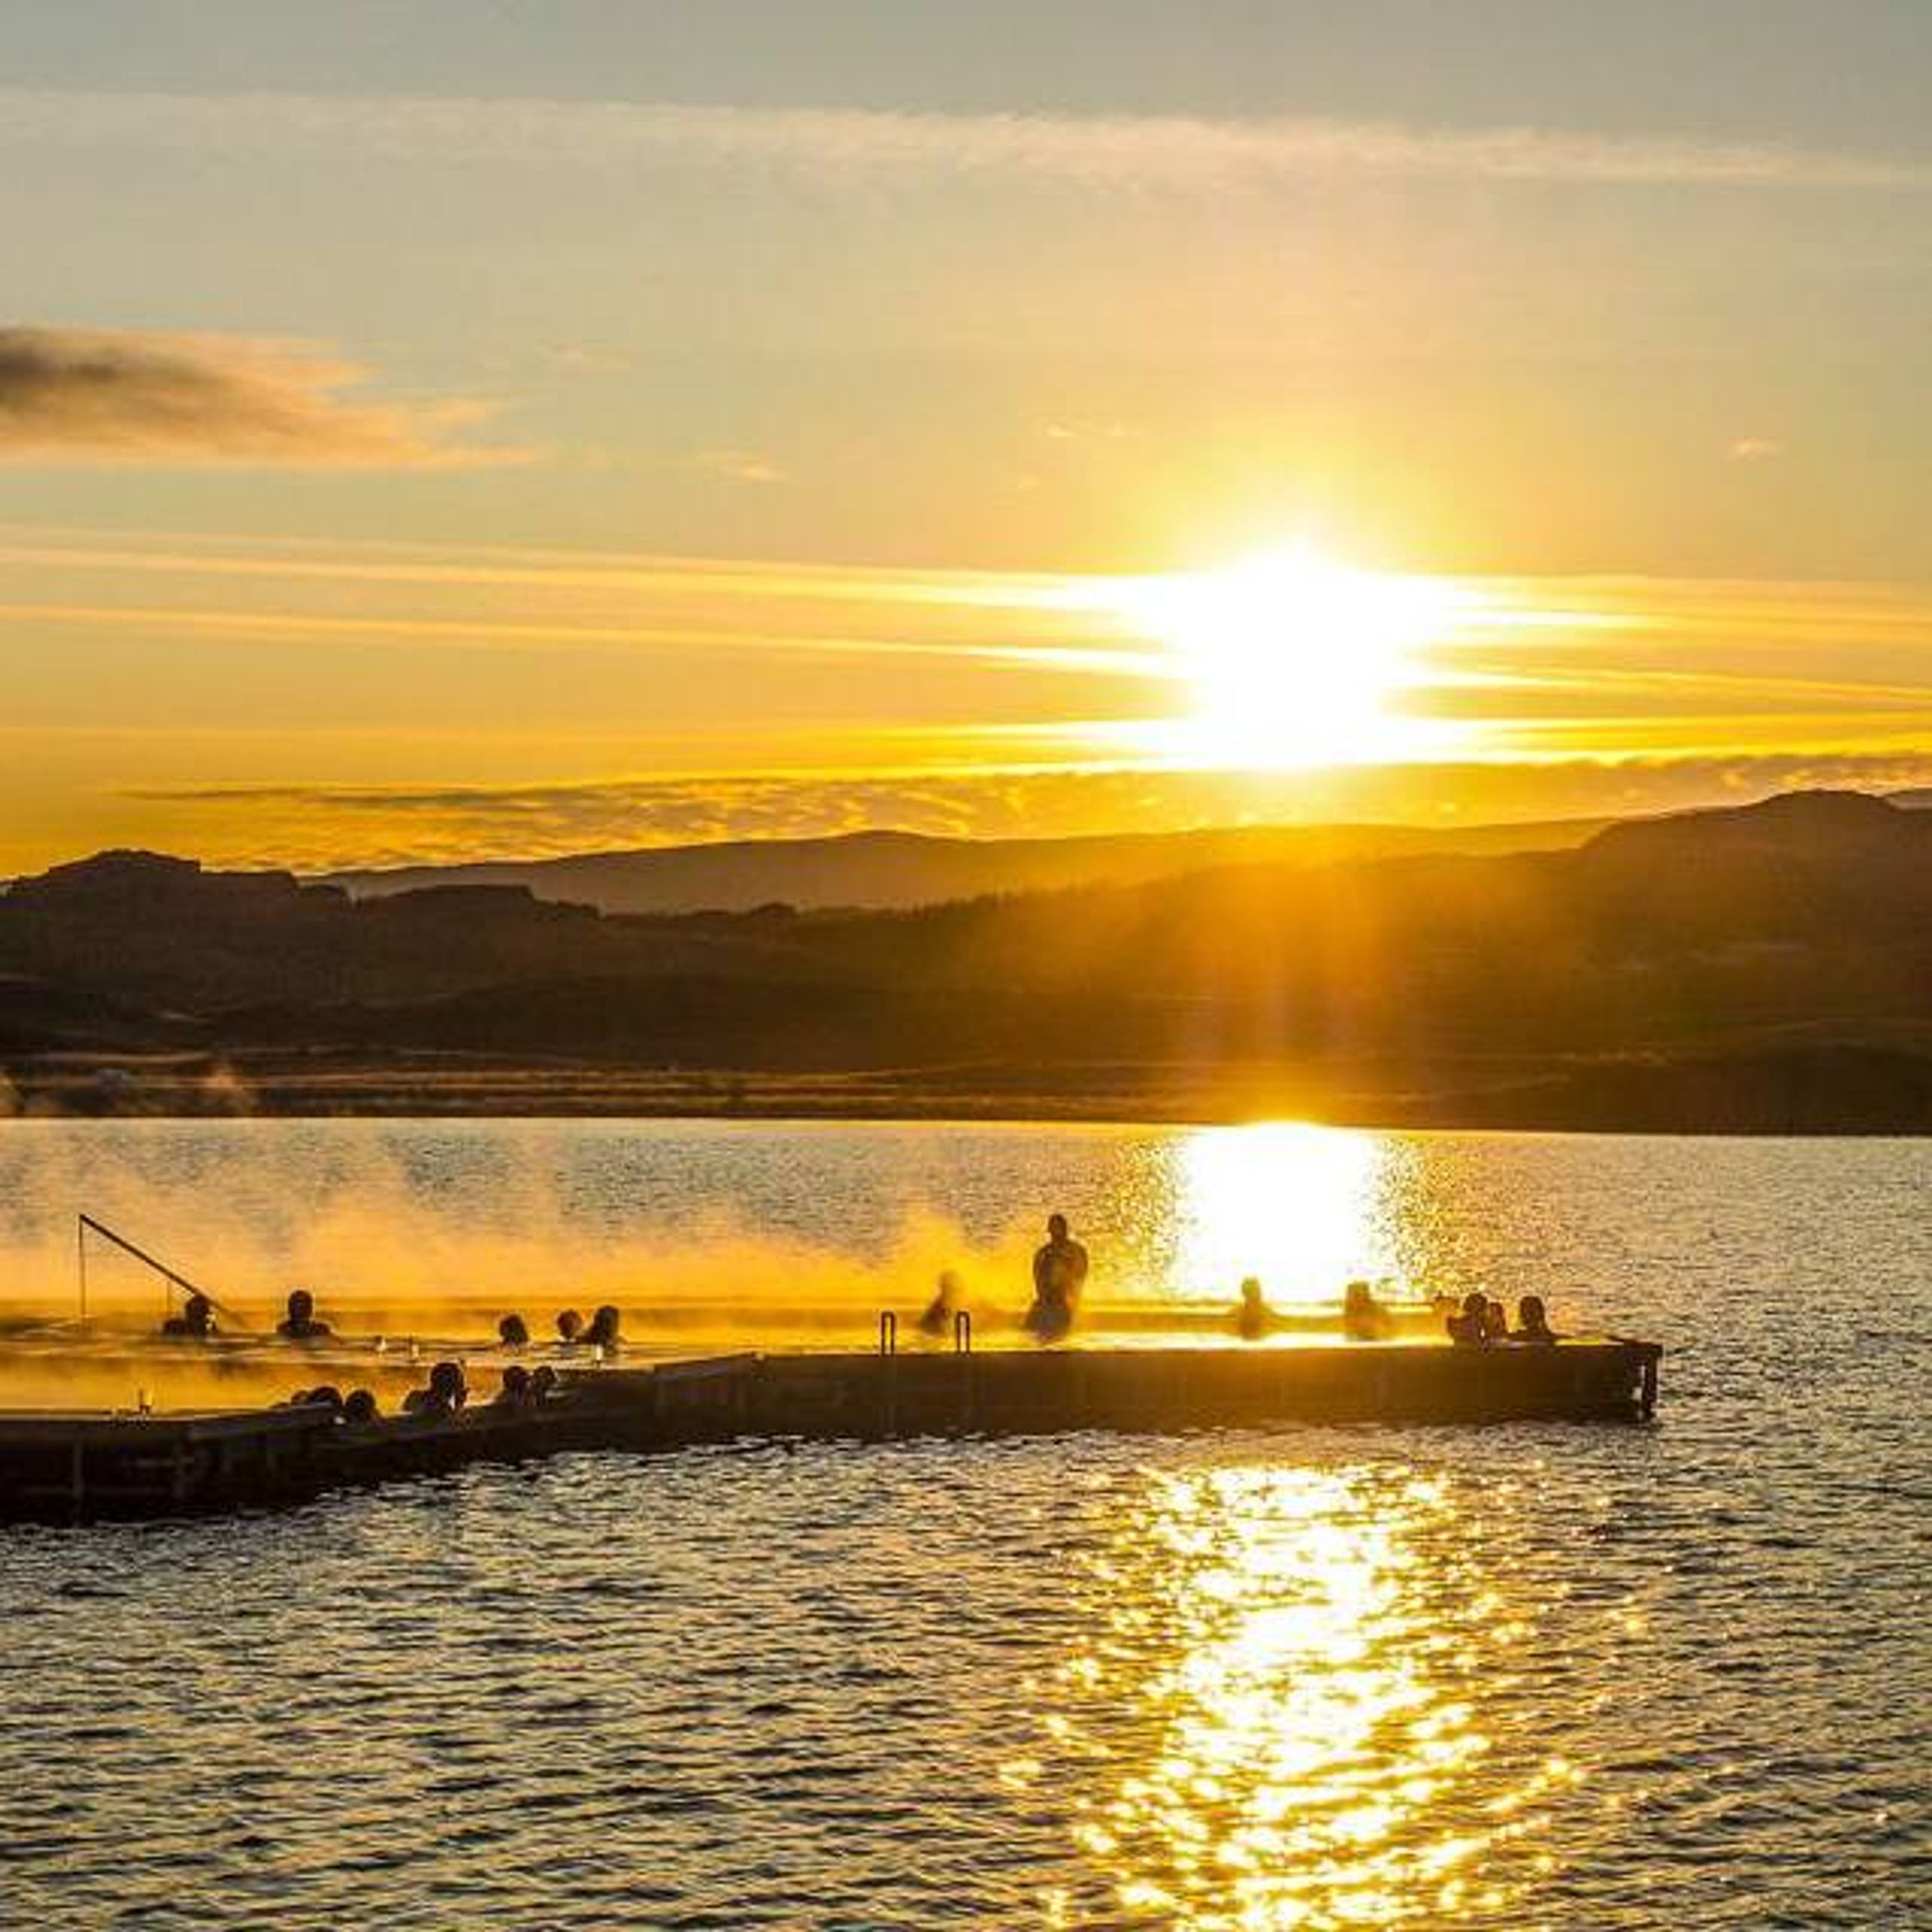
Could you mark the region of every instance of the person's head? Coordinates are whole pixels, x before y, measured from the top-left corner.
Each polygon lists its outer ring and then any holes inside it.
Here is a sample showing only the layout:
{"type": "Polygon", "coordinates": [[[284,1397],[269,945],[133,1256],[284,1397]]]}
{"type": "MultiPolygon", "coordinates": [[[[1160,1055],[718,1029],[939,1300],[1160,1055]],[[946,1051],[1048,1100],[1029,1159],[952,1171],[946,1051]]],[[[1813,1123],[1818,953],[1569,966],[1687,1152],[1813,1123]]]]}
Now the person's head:
{"type": "Polygon", "coordinates": [[[345,1420],[358,1423],[372,1421],[377,1415],[377,1404],[374,1393],[367,1388],[358,1388],[351,1392],[343,1401],[342,1411],[345,1420]]]}
{"type": "Polygon", "coordinates": [[[1348,1283],[1345,1289],[1343,1306],[1349,1311],[1358,1311],[1366,1306],[1373,1299],[1370,1286],[1367,1281],[1358,1279],[1348,1283]]]}
{"type": "Polygon", "coordinates": [[[454,1407],[460,1407],[466,1397],[466,1388],[461,1367],[456,1361],[445,1359],[432,1365],[428,1385],[432,1395],[454,1407]]]}
{"type": "Polygon", "coordinates": [[[1066,1240],[1069,1234],[1069,1225],[1066,1216],[1057,1212],[1050,1216],[1046,1226],[1050,1239],[1057,1241],[1066,1240]]]}
{"type": "Polygon", "coordinates": [[[958,1271],[949,1269],[942,1272],[938,1278],[937,1287],[939,1296],[943,1302],[950,1304],[958,1300],[963,1292],[964,1283],[958,1271]]]}
{"type": "Polygon", "coordinates": [[[574,1341],[580,1333],[583,1326],[582,1316],[574,1309],[568,1309],[559,1312],[555,1318],[555,1327],[559,1337],[566,1343],[574,1341]]]}
{"type": "Polygon", "coordinates": [[[1250,1276],[1241,1281],[1239,1291],[1241,1301],[1246,1306],[1251,1308],[1258,1306],[1263,1300],[1263,1284],[1258,1278],[1250,1276]]]}
{"type": "Polygon", "coordinates": [[[288,1317],[292,1321],[299,1323],[308,1321],[313,1315],[315,1303],[312,1294],[306,1289],[297,1288],[290,1291],[287,1297],[286,1306],[288,1317]]]}
{"type": "Polygon", "coordinates": [[[306,1404],[340,1410],[343,1405],[343,1399],[340,1392],[335,1386],[324,1384],[309,1390],[302,1399],[306,1404]]]}
{"type": "Polygon", "coordinates": [[[183,1317],[191,1326],[205,1326],[211,1318],[212,1308],[208,1296],[195,1291],[188,1296],[183,1305],[183,1317]]]}
{"type": "Polygon", "coordinates": [[[1521,1297],[1518,1306],[1518,1324],[1522,1330],[1534,1332],[1547,1327],[1546,1306],[1542,1297],[1534,1294],[1521,1297]]]}
{"type": "Polygon", "coordinates": [[[587,1338],[601,1343],[615,1340],[620,1330],[620,1310],[614,1305],[600,1305],[595,1310],[587,1333],[587,1338]]]}
{"type": "Polygon", "coordinates": [[[522,1401],[528,1396],[531,1379],[529,1371],[519,1364],[513,1364],[503,1370],[500,1391],[505,1399],[513,1401],[522,1401]]]}
{"type": "Polygon", "coordinates": [[[503,1317],[497,1326],[500,1342],[506,1347],[521,1347],[529,1341],[529,1334],[526,1323],[520,1314],[511,1313],[503,1317]]]}
{"type": "Polygon", "coordinates": [[[1487,1297],[1479,1291],[1472,1291],[1466,1295],[1462,1303],[1462,1309],[1465,1315],[1481,1318],[1486,1315],[1489,1304],[1487,1297]]]}
{"type": "Polygon", "coordinates": [[[555,1370],[547,1363],[539,1365],[531,1374],[528,1386],[530,1397],[532,1401],[541,1401],[554,1389],[558,1380],[555,1370]]]}

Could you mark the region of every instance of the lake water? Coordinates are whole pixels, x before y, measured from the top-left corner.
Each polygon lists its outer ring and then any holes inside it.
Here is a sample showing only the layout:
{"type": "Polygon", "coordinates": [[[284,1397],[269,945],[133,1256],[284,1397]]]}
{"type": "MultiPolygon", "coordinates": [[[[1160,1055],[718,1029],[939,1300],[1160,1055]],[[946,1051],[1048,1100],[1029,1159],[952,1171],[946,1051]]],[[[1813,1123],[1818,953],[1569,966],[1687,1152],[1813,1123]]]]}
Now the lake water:
{"type": "MultiPolygon", "coordinates": [[[[1547,1297],[1559,1322],[1654,1335],[1671,1349],[1654,1428],[1362,1429],[576,1457],[341,1497],[281,1515],[165,1527],[0,1531],[7,1697],[0,1726],[0,1922],[57,1927],[1789,1927],[1932,1926],[1932,1143],[1374,1135],[1310,1130],[20,1122],[0,1132],[0,1302],[64,1309],[73,1296],[72,1211],[97,1211],[251,1307],[303,1278],[343,1307],[429,1315],[559,1294],[781,1325],[795,1306],[862,1336],[881,1299],[915,1300],[949,1258],[988,1306],[1009,1300],[1038,1215],[1061,1205],[1091,1240],[1109,1292],[1225,1297],[1251,1271],[1284,1300],[1333,1291],[1351,1272],[1547,1297]]],[[[139,1313],[154,1287],[102,1257],[91,1270],[97,1305],[139,1313]]]]}

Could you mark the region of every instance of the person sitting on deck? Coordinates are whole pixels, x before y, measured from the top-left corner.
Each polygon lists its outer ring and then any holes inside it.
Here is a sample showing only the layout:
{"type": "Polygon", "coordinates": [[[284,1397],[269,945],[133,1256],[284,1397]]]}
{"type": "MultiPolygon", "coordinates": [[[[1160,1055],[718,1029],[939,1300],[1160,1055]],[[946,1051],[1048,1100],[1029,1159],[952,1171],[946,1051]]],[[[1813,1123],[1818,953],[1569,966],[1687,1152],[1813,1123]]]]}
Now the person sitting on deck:
{"type": "Polygon", "coordinates": [[[1369,1282],[1358,1279],[1346,1284],[1342,1306],[1341,1325],[1344,1337],[1350,1341],[1367,1342],[1386,1339],[1392,1331],[1393,1324],[1386,1309],[1377,1298],[1369,1282]]]}
{"type": "Polygon", "coordinates": [[[1518,1325],[1509,1339],[1515,1342],[1534,1345],[1553,1346],[1559,1338],[1549,1326],[1543,1297],[1533,1294],[1522,1296],[1518,1303],[1518,1325]]]}
{"type": "Polygon", "coordinates": [[[1026,1327],[1042,1342],[1058,1340],[1070,1330],[1089,1270],[1090,1260],[1086,1247],[1071,1237],[1066,1217],[1057,1212],[1048,1218],[1047,1241],[1035,1253],[1032,1266],[1035,1299],[1026,1318],[1026,1327]]]}
{"type": "Polygon", "coordinates": [[[187,1296],[180,1315],[171,1316],[162,1323],[161,1332],[164,1336],[205,1340],[217,1334],[211,1300],[205,1294],[196,1291],[187,1296]]]}
{"type": "Polygon", "coordinates": [[[951,1331],[957,1313],[960,1312],[963,1283],[958,1272],[948,1269],[939,1275],[934,1295],[919,1318],[918,1326],[923,1335],[942,1339],[951,1331]]]}
{"type": "Polygon", "coordinates": [[[1241,1282],[1238,1302],[1232,1315],[1235,1331],[1241,1340],[1252,1341],[1264,1338],[1272,1330],[1276,1318],[1265,1300],[1263,1285],[1258,1278],[1248,1277],[1241,1282]]]}
{"type": "Polygon", "coordinates": [[[504,1369],[499,1391],[491,1405],[498,1410],[526,1408],[532,1404],[531,1371],[519,1364],[511,1364],[504,1369]]]}
{"type": "Polygon", "coordinates": [[[1491,1342],[1502,1342],[1509,1340],[1509,1326],[1507,1310],[1501,1300],[1491,1298],[1486,1301],[1484,1315],[1484,1340],[1491,1342]]]}
{"type": "Polygon", "coordinates": [[[583,1318],[574,1309],[566,1309],[556,1315],[555,1327],[560,1341],[565,1346],[574,1346],[578,1341],[583,1327],[583,1318]]]}
{"type": "Polygon", "coordinates": [[[309,1291],[298,1288],[290,1292],[286,1300],[286,1318],[278,1326],[277,1333],[282,1339],[303,1342],[328,1338],[333,1332],[329,1325],[315,1318],[313,1296],[309,1291]]]}
{"type": "Polygon", "coordinates": [[[434,1417],[453,1417],[466,1405],[468,1390],[460,1364],[448,1359],[434,1364],[426,1388],[411,1391],[405,1398],[403,1407],[405,1413],[434,1417]]]}
{"type": "Polygon", "coordinates": [[[1466,1294],[1460,1312],[1449,1318],[1445,1325],[1451,1343],[1468,1346],[1481,1345],[1488,1339],[1487,1317],[1487,1299],[1479,1290],[1466,1294]]]}
{"type": "Polygon", "coordinates": [[[503,1317],[497,1325],[500,1346],[507,1349],[518,1349],[528,1345],[530,1337],[528,1325],[521,1315],[512,1312],[503,1317]]]}
{"type": "Polygon", "coordinates": [[[616,1354],[621,1346],[620,1309],[614,1305],[607,1304],[598,1306],[580,1338],[586,1344],[603,1351],[606,1354],[616,1354]]]}

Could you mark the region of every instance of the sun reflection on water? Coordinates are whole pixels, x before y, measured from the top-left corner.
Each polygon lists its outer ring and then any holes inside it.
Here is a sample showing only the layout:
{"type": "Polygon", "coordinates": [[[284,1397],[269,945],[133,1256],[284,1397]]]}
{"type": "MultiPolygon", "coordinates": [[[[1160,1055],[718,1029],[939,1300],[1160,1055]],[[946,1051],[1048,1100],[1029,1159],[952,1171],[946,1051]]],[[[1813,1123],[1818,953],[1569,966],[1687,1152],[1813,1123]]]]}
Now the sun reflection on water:
{"type": "Polygon", "coordinates": [[[1395,1266],[1383,1204],[1392,1155],[1386,1136],[1281,1121],[1197,1131],[1179,1143],[1171,1214],[1177,1245],[1173,1280],[1183,1293],[1226,1296],[1245,1275],[1257,1275],[1278,1302],[1334,1302],[1351,1278],[1380,1278],[1395,1266]]]}
{"type": "Polygon", "coordinates": [[[1576,1776],[1561,1763],[1500,1768],[1481,1709],[1521,1627],[1457,1547],[1455,1503],[1439,1484],[1382,1469],[1321,1469],[1269,1465],[1149,1475],[1143,1505],[1120,1523],[1115,1546],[1089,1567],[1094,1617],[1059,1673],[1049,1730],[1065,1748],[1093,1760],[1097,1774],[1077,1808],[1076,1837],[1131,1919],[1207,1932],[1458,1922],[1506,1909],[1510,1891],[1491,1854],[1540,1827],[1539,1798],[1576,1776]]]}

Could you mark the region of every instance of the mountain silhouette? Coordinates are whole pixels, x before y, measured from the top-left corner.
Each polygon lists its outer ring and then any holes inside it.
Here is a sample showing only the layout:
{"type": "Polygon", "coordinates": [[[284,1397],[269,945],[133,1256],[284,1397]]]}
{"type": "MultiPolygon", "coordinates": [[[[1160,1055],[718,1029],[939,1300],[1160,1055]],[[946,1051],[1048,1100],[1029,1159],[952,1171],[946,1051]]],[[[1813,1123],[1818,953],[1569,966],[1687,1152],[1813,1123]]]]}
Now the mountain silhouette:
{"type": "Polygon", "coordinates": [[[0,1048],[16,1090],[57,1103],[88,1061],[221,1063],[263,1085],[328,1069],[353,1105],[358,1079],[481,1069],[570,1069],[577,1105],[598,1075],[869,1080],[903,1096],[1025,1094],[1028,1106],[1215,1112],[1289,1103],[1344,1117],[1558,1124],[1816,1125],[1835,1131],[1932,1124],[1932,819],[1860,794],[1819,792],[1603,829],[1576,850],[1212,866],[1171,878],[965,899],[902,911],[758,910],[620,915],[540,899],[522,885],[460,884],[363,899],[281,872],[223,873],[158,854],[109,853],[17,884],[0,899],[0,1048]]]}

